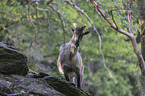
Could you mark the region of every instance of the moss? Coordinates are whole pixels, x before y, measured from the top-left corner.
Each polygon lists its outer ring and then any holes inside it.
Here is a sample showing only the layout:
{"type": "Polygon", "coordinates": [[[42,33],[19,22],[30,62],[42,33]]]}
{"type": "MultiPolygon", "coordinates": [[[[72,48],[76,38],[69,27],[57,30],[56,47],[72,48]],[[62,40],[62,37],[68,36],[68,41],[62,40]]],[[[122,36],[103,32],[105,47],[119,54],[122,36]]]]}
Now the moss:
{"type": "Polygon", "coordinates": [[[70,83],[65,83],[67,82],[53,77],[48,76],[50,77],[45,77],[45,79],[50,86],[51,86],[56,90],[66,95],[67,96],[91,96],[91,94],[89,94],[84,91],[73,86],[72,87],[70,83]]]}

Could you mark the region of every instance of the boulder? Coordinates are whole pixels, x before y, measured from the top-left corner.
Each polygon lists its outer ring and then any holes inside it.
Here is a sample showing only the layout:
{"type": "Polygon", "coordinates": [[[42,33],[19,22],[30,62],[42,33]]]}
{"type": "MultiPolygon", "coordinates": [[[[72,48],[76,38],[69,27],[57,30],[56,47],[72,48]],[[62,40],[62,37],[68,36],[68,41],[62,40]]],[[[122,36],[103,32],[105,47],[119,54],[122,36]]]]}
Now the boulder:
{"type": "Polygon", "coordinates": [[[25,76],[19,75],[8,75],[0,74],[0,96],[2,95],[3,96],[92,96],[88,93],[87,93],[84,91],[75,87],[74,88],[74,84],[72,84],[64,80],[62,80],[58,78],[51,76],[50,76],[46,74],[41,74],[43,73],[37,74],[38,73],[34,74],[28,73],[29,74],[25,76]],[[39,78],[40,77],[42,78],[39,78]]]}
{"type": "Polygon", "coordinates": [[[21,52],[16,50],[13,48],[12,47],[0,42],[0,73],[7,74],[11,74],[26,75],[28,73],[28,69],[27,62],[28,61],[26,56],[21,52]]]}
{"type": "Polygon", "coordinates": [[[28,69],[27,64],[27,57],[22,53],[7,45],[0,42],[0,96],[90,96],[92,95],[80,89],[76,88],[74,84],[58,78],[57,77],[49,76],[48,74],[41,72],[42,73],[38,73],[32,70],[28,69]]]}
{"type": "Polygon", "coordinates": [[[52,76],[47,76],[44,78],[47,83],[56,90],[62,93],[67,96],[91,96],[91,94],[89,94],[86,92],[78,88],[76,88],[74,84],[66,81],[64,80],[62,80],[52,76]]]}

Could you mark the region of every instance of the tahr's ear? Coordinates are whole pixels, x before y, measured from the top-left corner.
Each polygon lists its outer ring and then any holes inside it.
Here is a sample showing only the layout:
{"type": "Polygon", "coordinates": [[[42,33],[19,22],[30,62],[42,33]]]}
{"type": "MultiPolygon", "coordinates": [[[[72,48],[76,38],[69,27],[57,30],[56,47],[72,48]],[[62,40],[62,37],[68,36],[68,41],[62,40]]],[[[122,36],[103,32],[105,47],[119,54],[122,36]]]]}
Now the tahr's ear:
{"type": "Polygon", "coordinates": [[[71,33],[73,34],[74,33],[74,29],[72,27],[71,29],[71,33]]]}
{"type": "Polygon", "coordinates": [[[86,27],[87,26],[83,26],[82,25],[81,30],[84,30],[86,27]]]}
{"type": "Polygon", "coordinates": [[[82,34],[84,35],[86,35],[91,32],[87,31],[82,34]]]}

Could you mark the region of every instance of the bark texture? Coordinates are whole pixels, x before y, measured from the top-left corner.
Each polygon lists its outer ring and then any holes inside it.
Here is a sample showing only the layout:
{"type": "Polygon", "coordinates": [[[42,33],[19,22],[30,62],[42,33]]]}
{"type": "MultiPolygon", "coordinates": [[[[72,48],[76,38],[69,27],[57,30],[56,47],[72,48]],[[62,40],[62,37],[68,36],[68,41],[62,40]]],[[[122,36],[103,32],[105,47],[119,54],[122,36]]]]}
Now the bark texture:
{"type": "MultiPolygon", "coordinates": [[[[138,0],[137,4],[138,2],[138,9],[139,19],[140,29],[141,39],[141,43],[142,55],[145,61],[145,0],[138,0]]],[[[142,86],[141,91],[141,96],[145,96],[145,70],[142,70],[141,82],[142,86]]]]}

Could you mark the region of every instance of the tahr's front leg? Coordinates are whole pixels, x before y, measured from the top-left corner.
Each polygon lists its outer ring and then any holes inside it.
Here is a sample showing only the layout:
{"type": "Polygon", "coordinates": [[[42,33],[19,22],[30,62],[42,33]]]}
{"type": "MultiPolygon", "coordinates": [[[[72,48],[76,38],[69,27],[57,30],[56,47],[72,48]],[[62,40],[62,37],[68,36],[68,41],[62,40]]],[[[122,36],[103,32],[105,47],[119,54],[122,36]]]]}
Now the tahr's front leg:
{"type": "Polygon", "coordinates": [[[69,81],[70,81],[69,74],[68,73],[64,71],[64,75],[66,80],[69,81]]]}
{"type": "Polygon", "coordinates": [[[69,71],[69,67],[65,65],[64,64],[63,68],[65,79],[68,81],[70,81],[69,71]]]}

